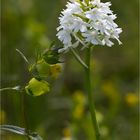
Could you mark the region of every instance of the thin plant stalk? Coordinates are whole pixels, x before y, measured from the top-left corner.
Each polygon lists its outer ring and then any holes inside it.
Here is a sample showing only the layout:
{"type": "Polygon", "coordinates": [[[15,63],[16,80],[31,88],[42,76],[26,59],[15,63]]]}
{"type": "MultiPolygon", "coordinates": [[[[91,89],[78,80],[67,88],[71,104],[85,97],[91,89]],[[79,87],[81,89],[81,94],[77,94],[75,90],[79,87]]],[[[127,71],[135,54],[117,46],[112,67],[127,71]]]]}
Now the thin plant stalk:
{"type": "MultiPolygon", "coordinates": [[[[26,104],[26,100],[24,92],[22,90],[21,95],[21,100],[22,110],[23,120],[23,124],[25,128],[26,133],[28,134],[28,130],[29,130],[28,126],[27,117],[26,104]]],[[[27,134],[27,139],[30,140],[31,140],[29,136],[27,134]]]]}
{"type": "Polygon", "coordinates": [[[8,87],[0,89],[0,93],[1,92],[9,90],[14,90],[19,91],[20,90],[20,86],[17,86],[13,87],[8,87]]]}
{"type": "Polygon", "coordinates": [[[89,69],[85,68],[86,81],[86,85],[88,96],[89,103],[89,107],[91,115],[93,127],[95,131],[96,139],[96,140],[100,140],[100,134],[98,124],[96,117],[95,108],[94,102],[93,98],[94,99],[91,88],[91,76],[90,72],[91,74],[90,70],[90,66],[91,52],[91,47],[89,47],[88,49],[87,47],[86,58],[86,63],[88,67],[88,68],[89,69]]]}
{"type": "Polygon", "coordinates": [[[82,60],[78,54],[72,49],[71,50],[72,53],[78,62],[83,66],[85,70],[86,79],[85,83],[86,81],[86,86],[88,95],[89,107],[91,115],[92,120],[92,124],[95,131],[96,140],[100,140],[100,133],[98,123],[96,118],[95,107],[94,102],[93,98],[94,99],[91,88],[91,75],[90,68],[91,70],[90,66],[91,52],[91,46],[88,46],[90,47],[85,49],[87,49],[86,56],[86,63],[82,60]]]}
{"type": "MultiPolygon", "coordinates": [[[[28,130],[29,130],[28,127],[27,116],[26,112],[27,114],[26,107],[26,99],[25,95],[23,91],[21,91],[21,100],[22,112],[23,118],[23,122],[25,129],[25,130],[27,134],[27,139],[30,140],[31,140],[28,134],[29,133],[28,130]]],[[[26,57],[20,50],[16,49],[16,50],[21,56],[26,63],[27,64],[29,65],[30,64],[27,58],[26,57]]]]}

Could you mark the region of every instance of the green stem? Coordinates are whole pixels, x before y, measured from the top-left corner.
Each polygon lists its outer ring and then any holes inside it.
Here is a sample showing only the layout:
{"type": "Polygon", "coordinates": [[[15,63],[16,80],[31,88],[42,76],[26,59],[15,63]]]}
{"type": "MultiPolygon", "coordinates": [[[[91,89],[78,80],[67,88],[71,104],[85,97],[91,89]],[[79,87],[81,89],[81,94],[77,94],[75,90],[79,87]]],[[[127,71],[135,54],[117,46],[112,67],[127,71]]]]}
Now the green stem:
{"type": "Polygon", "coordinates": [[[95,131],[96,139],[97,140],[101,139],[100,138],[100,134],[98,125],[96,117],[95,109],[94,100],[92,99],[94,99],[91,89],[91,82],[90,67],[90,63],[91,51],[91,47],[90,47],[88,49],[87,47],[87,52],[86,56],[87,54],[86,59],[86,63],[88,67],[88,69],[85,69],[86,77],[86,84],[88,95],[89,104],[89,108],[91,113],[92,123],[95,131]]]}
{"type": "Polygon", "coordinates": [[[20,90],[20,86],[16,86],[14,87],[8,87],[0,89],[0,92],[8,90],[14,90],[19,91],[20,90]]]}
{"type": "MultiPolygon", "coordinates": [[[[29,131],[27,119],[26,108],[26,98],[24,92],[21,92],[21,98],[22,110],[23,120],[23,124],[25,128],[26,133],[28,134],[28,129],[29,131]]],[[[27,139],[30,140],[30,138],[27,134],[27,139]]]]}

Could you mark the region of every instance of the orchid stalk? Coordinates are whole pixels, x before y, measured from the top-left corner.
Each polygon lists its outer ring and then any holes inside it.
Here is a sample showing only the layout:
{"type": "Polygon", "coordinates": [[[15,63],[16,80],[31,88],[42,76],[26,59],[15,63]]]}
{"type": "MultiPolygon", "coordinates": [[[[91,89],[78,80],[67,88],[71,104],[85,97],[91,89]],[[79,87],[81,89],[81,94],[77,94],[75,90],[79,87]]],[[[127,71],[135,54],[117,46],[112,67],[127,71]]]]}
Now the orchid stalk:
{"type": "Polygon", "coordinates": [[[60,17],[59,16],[60,25],[57,29],[58,33],[57,34],[58,39],[63,43],[63,48],[59,49],[59,53],[61,53],[71,51],[74,56],[79,63],[84,67],[86,76],[86,83],[89,103],[89,107],[93,124],[94,130],[95,130],[96,140],[100,140],[100,136],[99,129],[96,117],[93,96],[91,89],[91,82],[90,67],[91,49],[94,44],[94,46],[98,45],[111,47],[115,44],[112,42],[112,38],[118,41],[119,45],[123,43],[119,40],[119,35],[122,31],[114,21],[117,17],[110,8],[111,4],[112,3],[108,2],[104,3],[99,0],[69,0],[69,1],[66,6],[66,9],[62,11],[60,17]],[[86,62],[83,61],[80,57],[75,51],[75,48],[79,48],[77,47],[82,46],[81,50],[87,50],[86,57],[86,62]]]}
{"type": "Polygon", "coordinates": [[[86,55],[86,60],[88,67],[88,69],[85,69],[86,81],[87,92],[88,94],[89,108],[91,113],[92,123],[95,131],[96,139],[97,140],[101,139],[100,138],[100,132],[96,116],[95,109],[94,100],[92,99],[94,99],[91,88],[91,74],[90,76],[91,70],[90,66],[91,54],[91,49],[90,46],[87,50],[86,55]]]}

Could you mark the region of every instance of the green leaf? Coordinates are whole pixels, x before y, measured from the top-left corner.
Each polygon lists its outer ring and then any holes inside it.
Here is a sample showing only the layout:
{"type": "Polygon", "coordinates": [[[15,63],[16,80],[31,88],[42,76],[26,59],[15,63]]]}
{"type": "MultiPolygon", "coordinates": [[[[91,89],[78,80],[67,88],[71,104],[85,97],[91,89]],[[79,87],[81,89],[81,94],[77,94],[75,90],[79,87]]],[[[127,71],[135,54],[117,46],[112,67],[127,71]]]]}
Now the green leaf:
{"type": "Polygon", "coordinates": [[[50,65],[47,63],[46,63],[44,59],[39,60],[36,64],[35,64],[30,67],[29,70],[36,79],[41,80],[48,77],[50,74],[50,65]]]}
{"type": "Polygon", "coordinates": [[[55,46],[55,42],[52,42],[49,49],[44,52],[43,55],[43,59],[49,64],[53,64],[60,63],[59,58],[59,53],[58,52],[59,48],[55,46]]]}
{"type": "Polygon", "coordinates": [[[50,65],[44,61],[44,59],[43,59],[39,61],[38,61],[36,65],[36,68],[38,72],[41,77],[47,77],[49,75],[50,71],[50,65]]]}
{"type": "Polygon", "coordinates": [[[54,51],[55,50],[51,50],[47,51],[43,56],[43,59],[49,64],[53,64],[60,63],[59,58],[59,54],[54,51]]]}
{"type": "Polygon", "coordinates": [[[29,72],[31,72],[32,76],[39,80],[43,80],[42,79],[40,76],[38,71],[36,67],[36,64],[34,64],[29,67],[29,72]]]}
{"type": "Polygon", "coordinates": [[[27,86],[25,88],[26,93],[33,96],[39,96],[46,93],[50,91],[50,88],[49,83],[43,80],[40,80],[40,81],[35,78],[32,78],[29,82],[27,86]]]}
{"type": "Polygon", "coordinates": [[[0,130],[4,131],[8,131],[13,133],[21,135],[26,136],[32,140],[43,140],[36,132],[32,132],[29,130],[24,129],[26,128],[17,127],[19,126],[7,125],[0,125],[0,130]]]}

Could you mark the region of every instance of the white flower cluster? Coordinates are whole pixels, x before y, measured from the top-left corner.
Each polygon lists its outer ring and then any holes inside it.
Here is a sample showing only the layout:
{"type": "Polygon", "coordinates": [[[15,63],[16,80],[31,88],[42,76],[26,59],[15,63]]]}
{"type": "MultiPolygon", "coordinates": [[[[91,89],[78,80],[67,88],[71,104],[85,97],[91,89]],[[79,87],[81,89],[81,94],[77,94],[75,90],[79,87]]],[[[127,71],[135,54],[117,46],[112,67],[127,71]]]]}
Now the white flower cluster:
{"type": "Polygon", "coordinates": [[[83,45],[83,47],[89,46],[89,44],[98,45],[106,45],[110,47],[111,46],[115,44],[109,39],[116,39],[120,45],[122,43],[119,39],[119,35],[122,31],[114,21],[116,17],[110,9],[111,3],[109,2],[103,3],[99,1],[101,0],[82,0],[84,1],[76,0],[70,0],[70,2],[68,2],[66,6],[67,8],[61,12],[61,16],[59,18],[60,22],[60,26],[57,29],[58,33],[57,34],[59,40],[63,42],[64,46],[63,48],[59,50],[59,52],[66,51],[68,51],[70,47],[75,47],[79,46],[79,43],[83,45]]]}

